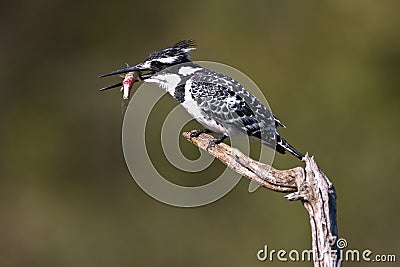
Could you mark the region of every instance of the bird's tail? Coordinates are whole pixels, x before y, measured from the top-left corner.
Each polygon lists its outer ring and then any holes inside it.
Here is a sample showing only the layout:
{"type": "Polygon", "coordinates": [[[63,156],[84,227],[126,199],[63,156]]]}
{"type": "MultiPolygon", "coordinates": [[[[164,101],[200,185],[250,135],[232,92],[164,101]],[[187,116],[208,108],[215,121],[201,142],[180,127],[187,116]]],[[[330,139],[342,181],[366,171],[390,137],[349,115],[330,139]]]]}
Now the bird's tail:
{"type": "Polygon", "coordinates": [[[301,160],[305,156],[295,148],[288,143],[284,138],[279,135],[277,135],[277,139],[276,150],[277,151],[280,153],[285,154],[285,151],[287,151],[293,155],[301,160]]]}

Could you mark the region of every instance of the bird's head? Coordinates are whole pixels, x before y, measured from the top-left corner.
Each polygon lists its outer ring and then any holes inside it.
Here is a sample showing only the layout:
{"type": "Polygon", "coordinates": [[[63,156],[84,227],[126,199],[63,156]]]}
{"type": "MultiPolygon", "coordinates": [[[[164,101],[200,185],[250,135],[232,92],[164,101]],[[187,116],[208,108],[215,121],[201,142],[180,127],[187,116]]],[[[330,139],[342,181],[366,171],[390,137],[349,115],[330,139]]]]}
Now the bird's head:
{"type": "Polygon", "coordinates": [[[130,72],[134,72],[138,73],[140,80],[144,80],[163,70],[168,67],[188,62],[190,62],[190,52],[195,49],[195,44],[193,40],[183,40],[169,47],[153,52],[146,57],[143,61],[133,66],[131,66],[104,74],[99,77],[104,77],[118,74],[122,74],[130,72]]]}

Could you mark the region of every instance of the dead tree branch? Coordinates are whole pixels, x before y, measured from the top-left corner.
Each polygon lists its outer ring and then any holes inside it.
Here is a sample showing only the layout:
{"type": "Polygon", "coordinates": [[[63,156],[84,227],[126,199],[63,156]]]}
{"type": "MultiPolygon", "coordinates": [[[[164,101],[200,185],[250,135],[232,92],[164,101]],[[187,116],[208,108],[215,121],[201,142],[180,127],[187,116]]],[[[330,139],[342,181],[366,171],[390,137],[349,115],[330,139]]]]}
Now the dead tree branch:
{"type": "Polygon", "coordinates": [[[278,170],[269,165],[253,160],[239,150],[222,143],[210,149],[207,149],[209,142],[215,139],[212,135],[202,134],[198,137],[192,139],[189,132],[184,132],[183,136],[198,147],[207,151],[236,172],[247,178],[256,182],[269,189],[280,192],[290,192],[285,196],[289,201],[300,200],[309,214],[311,227],[314,266],[324,267],[333,266],[341,266],[340,252],[336,242],[338,238],[338,230],[336,220],[336,192],[333,185],[322,171],[320,170],[313,157],[306,156],[302,159],[307,164],[305,168],[301,167],[285,170],[278,170]]]}

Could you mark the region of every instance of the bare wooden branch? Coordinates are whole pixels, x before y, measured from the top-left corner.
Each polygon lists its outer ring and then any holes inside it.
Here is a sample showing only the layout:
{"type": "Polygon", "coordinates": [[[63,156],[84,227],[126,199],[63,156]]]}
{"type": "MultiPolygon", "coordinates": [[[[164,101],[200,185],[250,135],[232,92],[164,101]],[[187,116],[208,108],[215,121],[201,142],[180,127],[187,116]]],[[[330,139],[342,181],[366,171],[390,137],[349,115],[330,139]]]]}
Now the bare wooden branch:
{"type": "Polygon", "coordinates": [[[269,165],[254,160],[247,156],[237,149],[233,148],[226,144],[222,143],[212,148],[207,149],[209,142],[215,140],[213,136],[205,134],[191,138],[189,132],[184,132],[183,136],[198,147],[205,150],[235,171],[245,177],[269,189],[280,192],[292,192],[284,197],[291,201],[300,200],[309,214],[312,234],[312,243],[314,255],[314,266],[324,267],[333,266],[341,266],[340,252],[336,242],[338,238],[338,230],[336,220],[336,192],[333,185],[322,171],[320,170],[313,157],[309,157],[308,154],[302,159],[307,164],[305,168],[301,167],[285,170],[278,170],[269,165]]]}

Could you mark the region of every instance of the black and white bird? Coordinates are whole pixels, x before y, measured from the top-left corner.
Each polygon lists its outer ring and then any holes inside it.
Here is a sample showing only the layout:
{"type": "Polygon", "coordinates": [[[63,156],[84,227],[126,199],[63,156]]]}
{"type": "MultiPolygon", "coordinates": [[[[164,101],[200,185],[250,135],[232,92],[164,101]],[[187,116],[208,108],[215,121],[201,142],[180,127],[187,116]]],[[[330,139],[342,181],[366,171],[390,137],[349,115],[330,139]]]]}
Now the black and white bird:
{"type": "MultiPolygon", "coordinates": [[[[252,140],[257,140],[282,154],[287,151],[301,160],[305,156],[288,143],[277,131],[278,127],[285,127],[266,106],[234,79],[226,75],[204,68],[190,60],[190,52],[196,48],[193,40],[185,40],[150,54],[139,64],[101,75],[102,77],[126,73],[135,73],[141,81],[155,84],[164,89],[184,107],[190,115],[203,125],[205,129],[192,132],[191,136],[196,137],[203,133],[211,133],[222,134],[222,137],[210,143],[209,148],[220,143],[229,136],[238,135],[247,135],[252,140]]],[[[102,90],[119,86],[123,83],[119,83],[103,88],[102,90]]]]}

